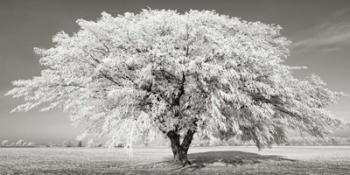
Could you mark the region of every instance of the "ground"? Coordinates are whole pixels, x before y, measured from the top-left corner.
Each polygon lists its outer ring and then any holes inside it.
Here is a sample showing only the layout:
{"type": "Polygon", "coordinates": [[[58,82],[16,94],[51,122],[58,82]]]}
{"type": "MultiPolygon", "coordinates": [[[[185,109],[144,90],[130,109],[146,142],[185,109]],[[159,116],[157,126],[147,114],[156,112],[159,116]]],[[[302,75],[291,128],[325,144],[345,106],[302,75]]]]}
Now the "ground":
{"type": "Polygon", "coordinates": [[[255,147],[194,147],[190,148],[189,158],[194,163],[190,166],[183,167],[171,162],[172,155],[170,148],[164,147],[138,148],[134,148],[132,155],[127,153],[124,149],[82,148],[0,148],[0,175],[15,174],[78,174],[84,175],[91,174],[148,174],[150,175],[157,174],[241,174],[252,175],[257,174],[261,175],[280,174],[286,175],[291,174],[312,174],[316,175],[327,174],[350,174],[350,146],[314,147],[303,147],[299,146],[295,147],[274,147],[271,149],[265,149],[259,152],[255,147]]]}

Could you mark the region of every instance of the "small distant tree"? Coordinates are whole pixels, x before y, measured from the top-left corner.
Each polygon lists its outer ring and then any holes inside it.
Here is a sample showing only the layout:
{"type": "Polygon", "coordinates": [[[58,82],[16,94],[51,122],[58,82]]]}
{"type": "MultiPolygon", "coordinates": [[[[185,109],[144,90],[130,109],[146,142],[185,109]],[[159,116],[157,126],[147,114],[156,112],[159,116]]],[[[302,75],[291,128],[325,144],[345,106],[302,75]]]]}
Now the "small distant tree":
{"type": "Polygon", "coordinates": [[[95,144],[93,140],[91,139],[86,143],[87,147],[91,148],[96,146],[95,145],[95,144]]]}
{"type": "Polygon", "coordinates": [[[55,143],[50,141],[51,142],[46,143],[45,146],[48,147],[55,147],[59,146],[55,143]]]}
{"type": "Polygon", "coordinates": [[[15,144],[15,146],[20,146],[18,147],[24,146],[25,141],[23,139],[19,139],[15,144]]]}
{"type": "Polygon", "coordinates": [[[34,142],[31,141],[27,143],[27,146],[30,147],[35,147],[36,146],[35,142],[34,142]]]}
{"type": "Polygon", "coordinates": [[[145,10],[138,14],[128,13],[115,17],[104,12],[97,22],[80,19],[76,21],[82,29],[72,35],[60,32],[53,38],[54,46],[48,49],[35,49],[36,53],[42,56],[40,63],[44,68],[40,75],[28,80],[13,81],[14,88],[6,94],[15,97],[24,97],[25,103],[17,107],[12,111],[26,111],[41,105],[45,105],[42,110],[48,110],[57,107],[69,112],[73,121],[87,126],[86,133],[95,133],[109,137],[112,145],[118,142],[120,135],[136,138],[140,122],[146,119],[149,121],[147,127],[152,130],[157,130],[169,138],[175,161],[188,164],[187,154],[195,132],[204,137],[224,139],[239,135],[241,139],[254,141],[258,149],[275,143],[279,144],[285,142],[287,129],[295,129],[317,137],[327,134],[331,126],[340,124],[339,120],[333,119],[325,108],[336,100],[340,93],[329,90],[321,79],[316,75],[303,79],[296,79],[292,73],[300,68],[285,65],[284,62],[289,54],[289,41],[280,35],[281,26],[275,25],[267,25],[260,22],[249,22],[208,11],[192,10],[183,14],[170,10],[145,10]]]}
{"type": "Polygon", "coordinates": [[[77,146],[78,147],[83,147],[83,142],[80,140],[79,139],[77,146]]]}
{"type": "Polygon", "coordinates": [[[8,146],[9,141],[8,140],[4,140],[1,142],[1,146],[8,146]]]}
{"type": "Polygon", "coordinates": [[[72,147],[73,145],[71,141],[72,140],[66,140],[63,142],[63,146],[66,147],[72,147]]]}
{"type": "Polygon", "coordinates": [[[99,142],[97,142],[92,139],[91,139],[87,141],[86,146],[90,148],[99,147],[103,147],[103,144],[99,142]]]}

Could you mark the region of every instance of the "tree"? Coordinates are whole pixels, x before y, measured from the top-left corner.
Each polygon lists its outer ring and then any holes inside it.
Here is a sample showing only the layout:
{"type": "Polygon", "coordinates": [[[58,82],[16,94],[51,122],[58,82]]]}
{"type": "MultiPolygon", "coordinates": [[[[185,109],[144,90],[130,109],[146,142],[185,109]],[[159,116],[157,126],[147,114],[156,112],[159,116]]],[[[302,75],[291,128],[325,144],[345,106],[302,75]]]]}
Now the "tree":
{"type": "Polygon", "coordinates": [[[73,145],[71,141],[72,140],[66,140],[63,142],[63,146],[66,147],[73,147],[73,145]]]}
{"type": "Polygon", "coordinates": [[[35,52],[41,56],[40,63],[44,68],[40,75],[28,80],[13,81],[14,88],[6,94],[15,97],[24,97],[25,103],[17,107],[12,111],[26,111],[41,105],[45,111],[57,107],[69,112],[73,121],[87,126],[85,135],[94,134],[108,136],[111,145],[115,145],[122,135],[133,139],[139,134],[138,126],[146,121],[148,129],[157,130],[169,138],[175,161],[188,164],[187,153],[195,133],[203,137],[227,139],[237,135],[243,140],[254,141],[259,149],[272,144],[285,142],[287,129],[299,130],[313,136],[320,137],[329,132],[330,127],[341,123],[324,108],[334,102],[342,94],[328,89],[323,81],[315,75],[302,79],[295,78],[292,73],[302,67],[293,67],[283,64],[289,54],[288,48],[290,41],[280,35],[281,26],[275,25],[267,25],[260,22],[249,22],[210,11],[202,11],[192,10],[183,14],[170,10],[144,10],[138,14],[128,13],[114,17],[104,12],[101,18],[95,22],[81,19],[77,20],[80,30],[72,35],[60,32],[53,37],[54,47],[47,49],[35,48],[35,52]]]}
{"type": "Polygon", "coordinates": [[[31,147],[35,147],[36,146],[35,142],[29,141],[31,142],[28,142],[26,146],[31,147]]]}
{"type": "Polygon", "coordinates": [[[24,143],[26,142],[22,139],[19,139],[15,144],[15,146],[19,147],[24,146],[26,145],[24,143]]]}
{"type": "Polygon", "coordinates": [[[1,146],[6,147],[8,145],[9,141],[10,140],[4,140],[1,142],[1,146]]]}
{"type": "Polygon", "coordinates": [[[83,147],[83,142],[80,140],[78,140],[77,148],[78,147],[83,147]]]}

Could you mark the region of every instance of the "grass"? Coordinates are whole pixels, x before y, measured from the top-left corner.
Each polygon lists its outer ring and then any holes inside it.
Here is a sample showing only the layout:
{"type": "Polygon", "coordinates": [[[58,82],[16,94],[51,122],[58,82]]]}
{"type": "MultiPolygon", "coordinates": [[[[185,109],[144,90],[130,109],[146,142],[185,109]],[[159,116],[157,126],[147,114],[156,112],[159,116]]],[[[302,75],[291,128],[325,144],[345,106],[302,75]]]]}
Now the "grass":
{"type": "Polygon", "coordinates": [[[151,175],[156,174],[241,174],[270,174],[282,174],[286,175],[291,174],[350,174],[350,147],[345,146],[341,147],[334,146],[332,147],[276,147],[259,151],[254,147],[194,147],[190,149],[189,159],[194,163],[190,166],[183,167],[172,162],[172,157],[170,149],[165,147],[151,148],[135,148],[131,157],[122,149],[82,148],[0,148],[0,174],[59,174],[79,174],[83,175],[90,174],[147,174],[151,175]]]}

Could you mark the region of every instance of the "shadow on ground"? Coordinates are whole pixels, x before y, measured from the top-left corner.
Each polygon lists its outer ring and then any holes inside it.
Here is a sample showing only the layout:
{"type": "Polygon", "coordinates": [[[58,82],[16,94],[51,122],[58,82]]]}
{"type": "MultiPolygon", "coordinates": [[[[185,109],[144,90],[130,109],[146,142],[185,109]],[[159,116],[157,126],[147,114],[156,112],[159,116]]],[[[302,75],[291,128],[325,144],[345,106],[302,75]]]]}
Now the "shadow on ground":
{"type": "Polygon", "coordinates": [[[262,155],[254,153],[245,152],[239,151],[210,151],[212,152],[207,152],[195,153],[189,154],[188,157],[192,163],[190,166],[182,168],[181,172],[192,169],[193,171],[197,169],[197,170],[208,166],[212,167],[220,167],[235,166],[247,164],[254,164],[261,163],[269,161],[294,161],[296,160],[287,159],[280,156],[270,155],[262,155]]]}
{"type": "Polygon", "coordinates": [[[289,159],[284,158],[280,156],[270,155],[262,155],[254,153],[245,152],[239,151],[209,151],[211,152],[206,152],[194,153],[187,155],[192,164],[184,167],[181,165],[173,163],[172,158],[167,158],[166,161],[155,163],[152,168],[159,168],[161,167],[169,169],[170,172],[176,172],[180,171],[180,173],[187,171],[194,171],[199,170],[206,167],[208,168],[221,167],[228,167],[244,165],[249,165],[267,162],[284,162],[286,161],[291,162],[295,162],[295,160],[289,159]]]}
{"type": "Polygon", "coordinates": [[[192,164],[204,166],[206,165],[229,166],[235,166],[245,164],[250,164],[261,163],[265,161],[295,161],[293,160],[284,158],[280,156],[270,155],[262,155],[254,153],[245,152],[239,151],[215,151],[213,152],[205,152],[189,154],[188,156],[192,163],[192,164]]]}

